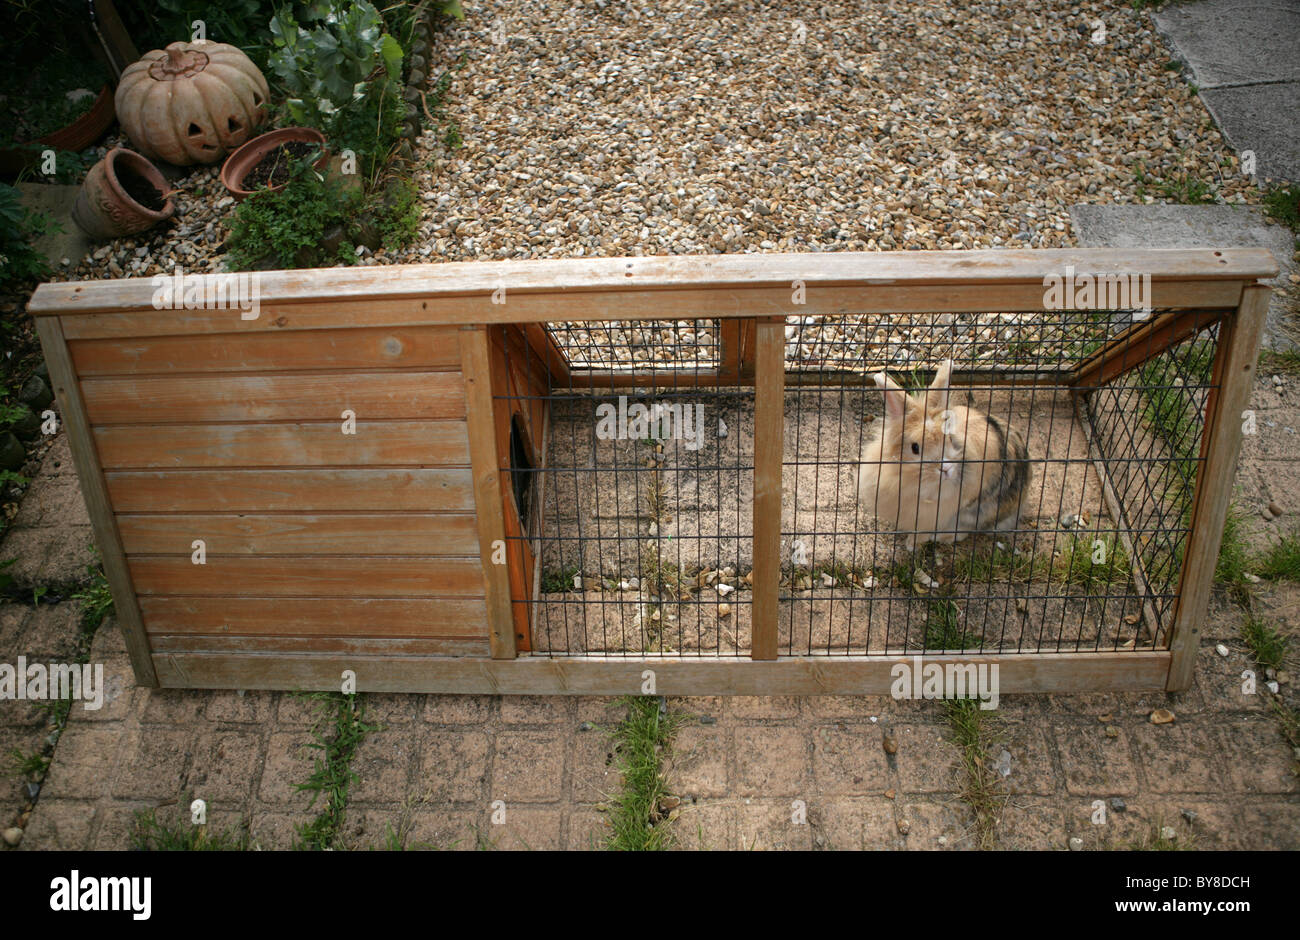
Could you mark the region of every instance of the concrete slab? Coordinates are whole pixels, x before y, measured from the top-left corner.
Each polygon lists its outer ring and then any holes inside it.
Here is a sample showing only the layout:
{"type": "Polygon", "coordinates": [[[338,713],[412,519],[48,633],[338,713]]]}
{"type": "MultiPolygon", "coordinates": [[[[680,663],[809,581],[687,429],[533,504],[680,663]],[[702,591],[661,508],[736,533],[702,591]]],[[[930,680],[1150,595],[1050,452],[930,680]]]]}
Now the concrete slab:
{"type": "Polygon", "coordinates": [[[19,183],[17,187],[20,191],[22,204],[29,209],[43,213],[63,227],[61,231],[48,231],[36,241],[36,247],[58,273],[76,266],[92,247],[91,239],[73,222],[72,212],[80,187],[75,185],[19,183]],[[63,265],[63,258],[68,258],[69,265],[63,265]]]}
{"type": "Polygon", "coordinates": [[[1203,2],[1172,4],[1153,14],[1157,29],[1172,42],[1191,70],[1193,81],[1202,88],[1300,80],[1300,57],[1296,53],[1300,45],[1300,4],[1283,0],[1201,0],[1203,2]]]}
{"type": "MultiPolygon", "coordinates": [[[[1201,90],[1200,96],[1209,109],[1231,145],[1240,153],[1247,150],[1252,151],[1256,159],[1256,176],[1259,181],[1300,181],[1300,81],[1201,90]]],[[[1300,38],[1295,43],[1294,57],[1300,61],[1300,38]]]]}
{"type": "MultiPolygon", "coordinates": [[[[1087,247],[1143,248],[1224,247],[1263,247],[1269,250],[1279,265],[1280,275],[1269,283],[1285,288],[1295,267],[1293,259],[1293,235],[1283,226],[1269,223],[1261,210],[1253,207],[1157,205],[1075,205],[1070,210],[1073,229],[1080,245],[1087,247]]],[[[1285,296],[1276,291],[1270,305],[1263,345],[1275,349],[1295,349],[1300,339],[1300,326],[1287,308],[1285,296]]]]}

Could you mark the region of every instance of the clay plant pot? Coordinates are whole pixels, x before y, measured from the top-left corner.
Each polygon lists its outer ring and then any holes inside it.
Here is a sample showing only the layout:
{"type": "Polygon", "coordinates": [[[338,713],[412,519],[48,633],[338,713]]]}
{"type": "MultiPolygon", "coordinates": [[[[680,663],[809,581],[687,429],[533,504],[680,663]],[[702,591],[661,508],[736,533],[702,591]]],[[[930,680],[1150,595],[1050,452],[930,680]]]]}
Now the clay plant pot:
{"type": "Polygon", "coordinates": [[[115,118],[113,90],[106,84],[100,91],[90,110],[81,115],[69,125],[44,135],[26,146],[0,149],[0,172],[16,174],[25,168],[37,165],[41,158],[41,151],[46,148],[67,151],[82,151],[98,141],[110,128],[115,118]]]}
{"type": "Polygon", "coordinates": [[[123,148],[114,148],[89,171],[76,200],[73,211],[74,222],[93,238],[104,239],[139,233],[170,217],[176,208],[169,196],[160,211],[151,210],[131,196],[124,184],[143,179],[163,195],[170,189],[161,173],[149,161],[139,154],[123,148]]]}
{"type": "Polygon", "coordinates": [[[282,144],[292,142],[303,142],[320,146],[322,150],[321,156],[314,164],[315,169],[321,170],[328,164],[330,156],[325,147],[326,139],[321,132],[312,128],[292,127],[272,131],[257,137],[242,146],[229,156],[223,165],[220,177],[227,189],[236,200],[242,200],[255,192],[274,192],[283,189],[287,182],[257,190],[243,189],[244,180],[266,155],[282,144]]]}

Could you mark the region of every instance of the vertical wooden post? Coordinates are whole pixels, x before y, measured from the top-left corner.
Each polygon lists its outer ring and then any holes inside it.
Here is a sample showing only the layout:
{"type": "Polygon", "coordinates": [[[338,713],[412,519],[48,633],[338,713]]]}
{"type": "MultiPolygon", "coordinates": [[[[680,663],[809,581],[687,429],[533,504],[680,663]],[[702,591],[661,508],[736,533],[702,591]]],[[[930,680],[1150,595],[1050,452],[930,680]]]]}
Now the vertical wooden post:
{"type": "Polygon", "coordinates": [[[1237,313],[1220,321],[1214,376],[1219,388],[1208,401],[1203,444],[1204,461],[1197,476],[1189,534],[1181,572],[1178,604],[1171,639],[1172,660],[1166,690],[1183,691],[1191,685],[1232,490],[1243,435],[1242,412],[1247,408],[1255,379],[1259,343],[1272,289],[1265,285],[1246,286],[1237,313]]]}
{"type": "Polygon", "coordinates": [[[96,542],[100,551],[105,575],[113,597],[115,614],[121,629],[137,683],[142,687],[157,688],[159,684],[130,573],[78,382],[59,319],[55,317],[36,317],[35,324],[67,434],[74,463],[77,469],[96,542]]]}
{"type": "Polygon", "coordinates": [[[718,385],[723,386],[732,386],[748,384],[754,381],[754,341],[756,318],[722,318],[720,322],[721,353],[718,374],[718,385]]]}
{"type": "Polygon", "coordinates": [[[775,660],[778,655],[778,607],[780,564],[784,414],[784,318],[758,321],[756,332],[755,430],[753,524],[753,577],[751,658],[755,660],[775,660]]]}
{"type": "Polygon", "coordinates": [[[460,332],[461,361],[465,383],[466,405],[471,467],[485,588],[491,653],[493,659],[512,659],[516,657],[516,643],[507,560],[503,497],[500,479],[500,455],[497,446],[488,334],[485,326],[464,326],[460,332]]]}
{"type": "Polygon", "coordinates": [[[718,376],[718,385],[723,386],[733,386],[739,384],[741,351],[740,346],[740,320],[733,318],[722,318],[719,327],[720,349],[718,376]]]}

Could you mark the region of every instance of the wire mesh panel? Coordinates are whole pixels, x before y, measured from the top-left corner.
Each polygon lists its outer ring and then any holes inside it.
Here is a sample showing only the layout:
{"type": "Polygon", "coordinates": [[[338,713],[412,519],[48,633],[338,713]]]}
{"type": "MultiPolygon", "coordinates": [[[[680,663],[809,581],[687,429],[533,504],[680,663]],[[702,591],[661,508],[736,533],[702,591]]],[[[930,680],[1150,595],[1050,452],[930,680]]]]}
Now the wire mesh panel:
{"type": "Polygon", "coordinates": [[[538,508],[528,535],[538,547],[539,573],[535,593],[527,600],[535,654],[748,656],[751,604],[746,577],[752,569],[753,391],[718,384],[722,345],[718,320],[564,324],[548,327],[548,337],[569,367],[567,375],[552,378],[545,464],[527,470],[538,508]]]}
{"type": "MultiPolygon", "coordinates": [[[[1198,459],[1199,435],[1214,353],[1213,333],[1205,333],[1155,357],[1170,334],[1146,328],[1177,319],[1167,311],[1057,311],[1008,314],[792,318],[787,326],[780,650],[786,655],[951,651],[1066,652],[1160,648],[1167,642],[1198,459]]],[[[1213,313],[1178,314],[1184,335],[1213,323],[1213,313]]]]}
{"type": "MultiPolygon", "coordinates": [[[[1220,390],[1214,371],[1217,335],[1214,315],[1204,312],[1185,312],[1179,315],[1194,333],[1190,338],[1148,359],[1135,369],[1092,387],[1080,387],[1088,428],[1109,480],[1109,511],[1118,518],[1126,536],[1124,547],[1131,557],[1135,588],[1143,597],[1142,629],[1134,644],[1166,648],[1178,595],[1184,551],[1190,531],[1195,486],[1205,458],[1202,444],[1209,398],[1220,390]]],[[[1146,352],[1141,341],[1129,344],[1136,352],[1146,352]]]]}

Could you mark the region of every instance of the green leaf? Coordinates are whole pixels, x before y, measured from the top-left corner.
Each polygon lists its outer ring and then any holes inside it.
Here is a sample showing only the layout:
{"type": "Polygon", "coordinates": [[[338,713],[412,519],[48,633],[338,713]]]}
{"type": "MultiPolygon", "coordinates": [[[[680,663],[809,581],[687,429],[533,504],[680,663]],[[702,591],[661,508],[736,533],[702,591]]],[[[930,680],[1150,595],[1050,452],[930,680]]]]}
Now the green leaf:
{"type": "Polygon", "coordinates": [[[381,55],[386,67],[389,77],[395,80],[400,79],[403,50],[395,38],[388,34],[384,34],[381,40],[380,47],[381,55]]]}
{"type": "Polygon", "coordinates": [[[451,16],[458,20],[464,21],[464,12],[460,0],[445,0],[440,9],[443,14],[451,16]]]}

